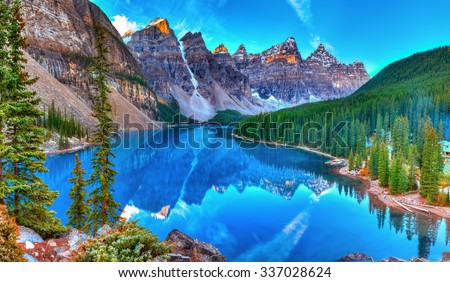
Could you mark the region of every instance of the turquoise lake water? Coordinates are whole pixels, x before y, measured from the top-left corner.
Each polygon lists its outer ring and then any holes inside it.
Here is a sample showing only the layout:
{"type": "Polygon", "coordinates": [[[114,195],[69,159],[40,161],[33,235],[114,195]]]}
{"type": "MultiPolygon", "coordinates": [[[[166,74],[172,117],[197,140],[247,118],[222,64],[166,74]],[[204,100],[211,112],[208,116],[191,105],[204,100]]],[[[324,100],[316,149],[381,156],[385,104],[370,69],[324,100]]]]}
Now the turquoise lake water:
{"type": "MultiPolygon", "coordinates": [[[[362,252],[377,259],[393,256],[402,258],[425,257],[438,262],[444,251],[449,251],[450,221],[414,214],[387,208],[369,196],[358,181],[334,174],[324,163],[327,159],[321,156],[295,149],[248,143],[231,138],[231,129],[210,127],[191,127],[182,129],[168,129],[161,131],[124,133],[116,143],[116,167],[119,172],[115,185],[115,199],[121,203],[125,215],[153,231],[160,239],[164,239],[171,230],[178,229],[194,238],[212,243],[231,261],[334,261],[350,253],[362,252]]],[[[69,178],[74,165],[74,153],[48,157],[46,166],[52,171],[42,177],[52,189],[61,192],[53,208],[66,224],[67,218],[65,213],[70,203],[68,196],[70,188],[69,178]]],[[[87,171],[95,149],[90,148],[78,153],[87,171]]]]}

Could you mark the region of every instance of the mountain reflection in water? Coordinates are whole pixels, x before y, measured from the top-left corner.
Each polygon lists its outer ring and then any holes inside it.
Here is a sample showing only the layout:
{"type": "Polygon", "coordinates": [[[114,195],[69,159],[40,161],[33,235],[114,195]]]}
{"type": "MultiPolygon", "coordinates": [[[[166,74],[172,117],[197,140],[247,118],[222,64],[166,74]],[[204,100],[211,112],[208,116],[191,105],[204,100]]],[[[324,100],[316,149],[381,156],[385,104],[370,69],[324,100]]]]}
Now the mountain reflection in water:
{"type": "MultiPolygon", "coordinates": [[[[326,159],[321,156],[295,149],[252,144],[232,139],[231,128],[190,127],[183,130],[171,129],[143,133],[133,132],[123,133],[120,140],[129,140],[114,150],[117,157],[115,163],[119,172],[115,186],[115,197],[122,205],[126,216],[149,228],[162,239],[173,229],[179,229],[194,238],[212,243],[231,261],[334,261],[343,256],[355,252],[363,252],[377,259],[393,256],[405,258],[424,257],[439,261],[443,251],[449,250],[449,221],[387,208],[367,195],[360,182],[333,173],[324,163],[326,159]],[[215,148],[208,148],[199,142],[212,135],[224,144],[215,148]],[[151,148],[145,144],[150,140],[158,140],[168,146],[159,148],[151,148]],[[196,140],[200,145],[179,148],[187,140],[196,140]]],[[[53,208],[66,223],[65,211],[70,204],[68,197],[70,186],[68,180],[74,164],[74,154],[49,157],[46,165],[52,172],[42,176],[51,188],[61,193],[53,208]]],[[[85,169],[90,172],[89,166],[94,150],[90,148],[79,153],[85,169]]]]}

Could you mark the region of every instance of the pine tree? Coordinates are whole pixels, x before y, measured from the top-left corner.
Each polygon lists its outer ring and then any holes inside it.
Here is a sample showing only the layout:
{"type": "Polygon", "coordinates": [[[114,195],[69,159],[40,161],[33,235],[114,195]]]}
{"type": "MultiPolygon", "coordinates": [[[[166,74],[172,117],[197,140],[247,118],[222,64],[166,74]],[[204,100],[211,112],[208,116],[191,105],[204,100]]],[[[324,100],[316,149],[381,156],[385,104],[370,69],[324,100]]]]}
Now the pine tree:
{"type": "Polygon", "coordinates": [[[120,204],[116,202],[113,197],[113,186],[116,174],[112,160],[116,157],[112,152],[110,136],[114,131],[111,115],[111,105],[109,104],[108,97],[109,90],[107,81],[108,65],[106,57],[107,49],[104,43],[104,29],[100,26],[96,26],[96,41],[97,55],[94,59],[93,71],[94,81],[97,88],[97,95],[94,107],[94,115],[98,121],[98,126],[93,138],[94,142],[98,147],[93,159],[92,164],[93,172],[91,178],[91,184],[95,187],[90,194],[91,213],[89,221],[91,231],[95,232],[99,227],[109,223],[116,223],[119,217],[117,214],[120,204]]]}
{"type": "Polygon", "coordinates": [[[411,148],[410,161],[409,160],[410,164],[408,179],[408,190],[410,191],[414,191],[418,189],[418,186],[416,176],[416,170],[417,158],[418,154],[416,145],[413,145],[411,148]]]}
{"type": "Polygon", "coordinates": [[[69,196],[72,202],[67,213],[69,220],[68,224],[73,227],[83,231],[87,231],[86,228],[88,222],[89,210],[86,198],[86,192],[87,182],[85,178],[86,173],[82,166],[77,153],[75,156],[75,166],[72,172],[73,177],[68,180],[73,186],[70,191],[69,196]]]}
{"type": "Polygon", "coordinates": [[[356,158],[355,165],[358,169],[361,169],[362,167],[362,161],[361,154],[357,154],[356,158]]]}
{"type": "Polygon", "coordinates": [[[353,152],[353,149],[350,150],[349,161],[349,171],[353,171],[355,168],[355,160],[353,152]]]}
{"type": "Polygon", "coordinates": [[[420,195],[426,198],[428,202],[433,203],[435,202],[439,193],[439,179],[441,172],[441,163],[442,153],[441,155],[442,148],[439,142],[438,135],[435,130],[432,126],[426,126],[425,128],[426,132],[424,144],[424,149],[422,153],[422,173],[420,181],[420,195]]]}
{"type": "Polygon", "coordinates": [[[55,216],[55,212],[48,209],[58,197],[58,193],[50,190],[37,173],[48,172],[44,165],[47,155],[39,148],[43,141],[43,130],[35,125],[35,121],[43,115],[37,108],[40,100],[36,97],[36,93],[27,89],[38,80],[29,76],[24,67],[25,59],[23,50],[27,48],[25,37],[21,34],[25,24],[22,15],[22,6],[20,0],[14,0],[11,4],[7,23],[8,29],[8,53],[6,65],[9,75],[8,87],[9,91],[2,94],[2,105],[4,121],[7,126],[5,130],[5,156],[6,162],[3,168],[3,180],[9,187],[10,192],[6,199],[10,211],[14,216],[19,224],[31,228],[44,237],[51,236],[64,230],[62,224],[55,216]]]}
{"type": "MultiPolygon", "coordinates": [[[[8,7],[5,1],[0,1],[0,96],[0,129],[4,129],[4,101],[5,103],[4,93],[8,92],[9,72],[7,67],[8,61],[8,54],[9,50],[7,45],[8,41],[7,25],[9,20],[8,17],[8,7]]],[[[0,205],[4,204],[6,196],[11,192],[10,188],[4,180],[4,174],[3,169],[5,161],[5,157],[7,148],[4,144],[4,137],[3,130],[0,130],[0,205]]]]}
{"type": "Polygon", "coordinates": [[[396,155],[393,160],[391,164],[390,176],[389,191],[391,195],[395,195],[407,192],[408,188],[408,181],[406,172],[403,166],[403,159],[400,155],[396,155]]]}
{"type": "Polygon", "coordinates": [[[374,144],[371,149],[370,152],[370,159],[369,164],[370,164],[369,168],[372,180],[376,180],[378,179],[378,175],[379,157],[379,150],[377,144],[374,144]]]}
{"type": "Polygon", "coordinates": [[[379,182],[380,186],[385,187],[389,186],[389,151],[387,146],[383,143],[380,145],[379,158],[379,182]]]}

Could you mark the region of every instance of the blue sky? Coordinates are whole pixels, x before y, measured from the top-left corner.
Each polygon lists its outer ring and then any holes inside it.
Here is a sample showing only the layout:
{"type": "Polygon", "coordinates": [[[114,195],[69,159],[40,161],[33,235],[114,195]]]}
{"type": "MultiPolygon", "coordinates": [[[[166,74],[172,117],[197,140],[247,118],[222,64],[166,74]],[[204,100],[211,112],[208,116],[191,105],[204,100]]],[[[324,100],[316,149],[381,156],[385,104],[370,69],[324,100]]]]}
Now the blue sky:
{"type": "Polygon", "coordinates": [[[444,0],[333,0],[182,0],[90,0],[102,8],[121,32],[127,29],[140,29],[146,26],[150,20],[156,17],[163,17],[168,19],[170,25],[177,35],[181,36],[188,31],[201,31],[208,48],[212,49],[221,43],[225,44],[232,54],[240,44],[244,43],[248,51],[254,53],[260,52],[291,37],[295,38],[303,58],[308,57],[320,43],[324,43],[327,49],[341,61],[345,63],[351,63],[358,60],[363,62],[372,76],[389,63],[417,52],[445,45],[450,45],[450,0],[444,0]]]}

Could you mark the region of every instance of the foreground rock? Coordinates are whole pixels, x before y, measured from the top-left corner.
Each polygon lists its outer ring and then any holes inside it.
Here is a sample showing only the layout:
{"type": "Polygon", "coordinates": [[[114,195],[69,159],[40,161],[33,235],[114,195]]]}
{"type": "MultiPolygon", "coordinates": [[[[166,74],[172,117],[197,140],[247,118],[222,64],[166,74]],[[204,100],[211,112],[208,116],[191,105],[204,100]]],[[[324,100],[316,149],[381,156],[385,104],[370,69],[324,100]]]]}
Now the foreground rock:
{"type": "MultiPolygon", "coordinates": [[[[353,253],[339,259],[338,261],[349,262],[366,262],[370,261],[372,262],[376,261],[372,257],[362,253],[353,253]]],[[[401,258],[393,257],[387,257],[389,258],[384,258],[379,261],[382,262],[429,262],[431,261],[425,258],[418,258],[414,257],[409,260],[410,261],[401,258]]],[[[445,258],[450,260],[450,253],[445,253],[444,251],[442,260],[443,262],[445,258]]]]}
{"type": "Polygon", "coordinates": [[[20,226],[20,231],[19,238],[18,242],[23,243],[25,244],[26,242],[35,243],[43,242],[44,241],[41,237],[41,236],[31,229],[26,227],[20,226]]]}
{"type": "Polygon", "coordinates": [[[172,254],[169,254],[169,261],[174,262],[226,262],[226,257],[221,254],[218,249],[211,245],[211,244],[192,239],[191,237],[177,230],[172,230],[169,234],[165,241],[166,242],[173,245],[172,250],[172,254]]]}
{"type": "Polygon", "coordinates": [[[388,257],[390,258],[385,258],[380,261],[382,262],[408,262],[405,260],[400,258],[392,257],[388,257]]]}
{"type": "MultiPolygon", "coordinates": [[[[46,241],[40,240],[32,230],[24,227],[24,239],[30,239],[21,243],[25,250],[25,258],[30,262],[67,262],[71,261],[71,252],[79,248],[82,243],[86,241],[88,237],[85,233],[73,228],[60,236],[60,238],[47,240],[46,241]],[[35,242],[29,241],[29,240],[33,240],[35,242]]],[[[21,235],[22,233],[22,227],[21,229],[21,235]]]]}
{"type": "Polygon", "coordinates": [[[442,262],[449,262],[450,260],[450,252],[443,252],[442,257],[442,262]]]}
{"type": "Polygon", "coordinates": [[[374,261],[373,258],[362,253],[352,253],[354,254],[350,254],[339,259],[339,261],[348,262],[352,261],[353,262],[360,262],[369,261],[373,262],[374,261]]]}

